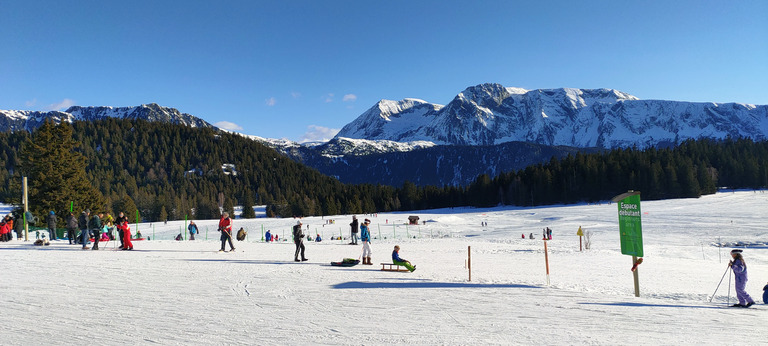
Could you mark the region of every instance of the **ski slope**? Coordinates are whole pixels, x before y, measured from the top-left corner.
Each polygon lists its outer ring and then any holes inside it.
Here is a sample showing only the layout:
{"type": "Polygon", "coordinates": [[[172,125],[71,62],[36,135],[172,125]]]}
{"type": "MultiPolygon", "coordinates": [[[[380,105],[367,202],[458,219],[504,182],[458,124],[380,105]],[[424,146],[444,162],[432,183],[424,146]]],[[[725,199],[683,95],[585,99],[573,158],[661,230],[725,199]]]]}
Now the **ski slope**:
{"type": "MultiPolygon", "coordinates": [[[[85,251],[64,241],[55,241],[47,248],[20,241],[0,243],[0,307],[6,328],[0,335],[0,345],[164,344],[303,344],[593,344],[597,345],[722,344],[768,344],[765,334],[768,307],[762,303],[762,288],[768,281],[768,229],[764,223],[768,210],[768,194],[763,191],[737,191],[690,199],[642,202],[645,261],[639,267],[641,298],[634,297],[630,257],[620,254],[616,204],[557,206],[533,208],[447,209],[363,216],[371,219],[373,266],[331,267],[328,262],[360,257],[361,247],[329,239],[340,232],[346,237],[351,216],[304,218],[311,234],[322,234],[323,242],[306,242],[308,262],[293,262],[294,245],[289,242],[261,243],[262,227],[287,237],[295,219],[235,219],[235,229],[246,228],[250,234],[245,242],[235,242],[236,252],[220,253],[215,219],[196,222],[202,231],[197,241],[170,241],[184,227],[184,221],[138,225],[143,235],[153,240],[134,242],[135,251],[112,251],[115,243],[101,244],[101,251],[85,251]],[[729,292],[727,276],[710,304],[709,300],[728,265],[730,247],[719,248],[715,243],[742,244],[750,278],[746,288],[758,304],[749,309],[725,308],[729,292]],[[414,273],[381,272],[378,263],[389,262],[393,245],[401,245],[400,255],[418,266],[414,273]],[[553,240],[547,242],[551,284],[547,285],[541,228],[553,228],[553,240]],[[593,233],[591,250],[579,252],[578,226],[593,233]],[[405,227],[408,215],[418,215],[425,224],[405,227]],[[471,246],[472,281],[464,264],[471,246]]],[[[730,287],[730,303],[734,303],[735,291],[730,287]]]]}

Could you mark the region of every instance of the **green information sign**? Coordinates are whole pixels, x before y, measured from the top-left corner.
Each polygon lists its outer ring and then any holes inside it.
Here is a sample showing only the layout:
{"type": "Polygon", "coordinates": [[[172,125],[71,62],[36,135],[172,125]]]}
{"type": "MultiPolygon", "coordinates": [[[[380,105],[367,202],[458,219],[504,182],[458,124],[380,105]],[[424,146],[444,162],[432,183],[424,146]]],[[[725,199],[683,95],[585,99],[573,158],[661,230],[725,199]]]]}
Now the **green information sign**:
{"type": "Polygon", "coordinates": [[[622,254],[640,257],[643,257],[643,249],[642,234],[641,217],[640,198],[639,191],[635,193],[631,193],[627,196],[618,200],[618,214],[620,233],[621,250],[622,254]]]}

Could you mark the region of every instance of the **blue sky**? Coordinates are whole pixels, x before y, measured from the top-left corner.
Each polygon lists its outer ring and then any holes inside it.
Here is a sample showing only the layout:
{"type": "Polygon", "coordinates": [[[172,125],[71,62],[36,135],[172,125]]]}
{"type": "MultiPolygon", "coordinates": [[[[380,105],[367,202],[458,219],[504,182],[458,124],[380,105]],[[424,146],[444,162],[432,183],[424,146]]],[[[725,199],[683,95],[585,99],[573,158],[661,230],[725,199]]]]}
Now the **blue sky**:
{"type": "Polygon", "coordinates": [[[614,88],[644,99],[768,104],[768,1],[290,1],[74,1],[0,0],[0,109],[63,110],[70,105],[93,106],[133,106],[155,102],[247,134],[295,140],[315,140],[328,137],[382,99],[398,100],[409,97],[445,104],[468,86],[491,82],[509,87],[536,88],[614,88]]]}

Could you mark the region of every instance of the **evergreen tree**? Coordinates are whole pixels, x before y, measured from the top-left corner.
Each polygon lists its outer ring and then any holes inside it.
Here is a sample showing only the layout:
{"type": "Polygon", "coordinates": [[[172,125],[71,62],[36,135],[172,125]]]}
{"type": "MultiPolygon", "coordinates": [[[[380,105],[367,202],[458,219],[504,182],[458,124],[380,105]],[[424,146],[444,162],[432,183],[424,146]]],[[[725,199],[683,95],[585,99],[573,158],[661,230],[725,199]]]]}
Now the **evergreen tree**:
{"type": "Polygon", "coordinates": [[[30,210],[36,215],[41,216],[53,211],[60,215],[66,215],[72,202],[77,210],[90,209],[94,211],[102,211],[104,207],[102,195],[90,182],[86,174],[86,158],[77,150],[78,144],[73,138],[72,126],[65,122],[57,126],[51,120],[46,120],[42,126],[35,132],[31,139],[24,143],[21,150],[20,174],[28,177],[28,193],[30,210]]]}
{"type": "Polygon", "coordinates": [[[245,195],[243,199],[242,208],[242,212],[241,217],[244,218],[255,218],[256,216],[255,212],[253,209],[253,199],[252,194],[250,191],[250,189],[246,189],[245,195]]]}

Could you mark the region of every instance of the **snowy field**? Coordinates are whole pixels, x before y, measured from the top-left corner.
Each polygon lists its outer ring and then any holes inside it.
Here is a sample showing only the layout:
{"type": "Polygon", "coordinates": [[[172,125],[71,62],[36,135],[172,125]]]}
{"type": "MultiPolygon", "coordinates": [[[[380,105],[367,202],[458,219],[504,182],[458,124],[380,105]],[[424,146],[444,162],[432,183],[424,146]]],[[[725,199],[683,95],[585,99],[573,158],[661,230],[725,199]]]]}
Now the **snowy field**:
{"type": "MultiPolygon", "coordinates": [[[[153,240],[134,242],[135,251],[113,251],[115,243],[101,244],[101,251],[85,251],[64,241],[55,241],[48,247],[38,247],[19,240],[0,244],[0,307],[4,327],[0,337],[0,345],[161,344],[415,344],[527,344],[668,345],[691,344],[767,344],[768,307],[762,303],[762,288],[768,281],[768,192],[726,192],[700,198],[642,202],[645,261],[639,268],[641,298],[634,297],[630,257],[620,254],[616,204],[529,208],[451,209],[363,216],[372,219],[374,266],[332,267],[328,262],[360,257],[361,247],[329,238],[340,233],[346,237],[351,216],[304,218],[312,234],[322,234],[323,242],[306,242],[308,262],[294,263],[291,242],[261,243],[262,230],[270,230],[288,238],[294,219],[235,219],[235,229],[245,228],[250,232],[247,241],[235,243],[236,252],[220,253],[215,220],[197,222],[202,231],[197,240],[181,242],[170,240],[183,229],[184,221],[138,225],[143,235],[153,240]],[[741,245],[749,272],[747,290],[758,304],[749,309],[725,308],[729,292],[727,276],[711,303],[709,299],[727,268],[730,248],[741,245]],[[389,262],[393,245],[401,245],[401,255],[418,266],[414,273],[381,272],[379,262],[389,262]],[[547,242],[551,285],[547,284],[541,229],[553,228],[553,240],[547,242]],[[579,252],[578,226],[592,233],[592,250],[579,252]],[[405,227],[407,216],[418,215],[425,224],[405,227]],[[465,266],[469,246],[471,250],[472,280],[465,266]],[[520,239],[522,234],[534,234],[536,240],[520,239]]],[[[730,287],[730,304],[736,295],[730,287]]]]}

